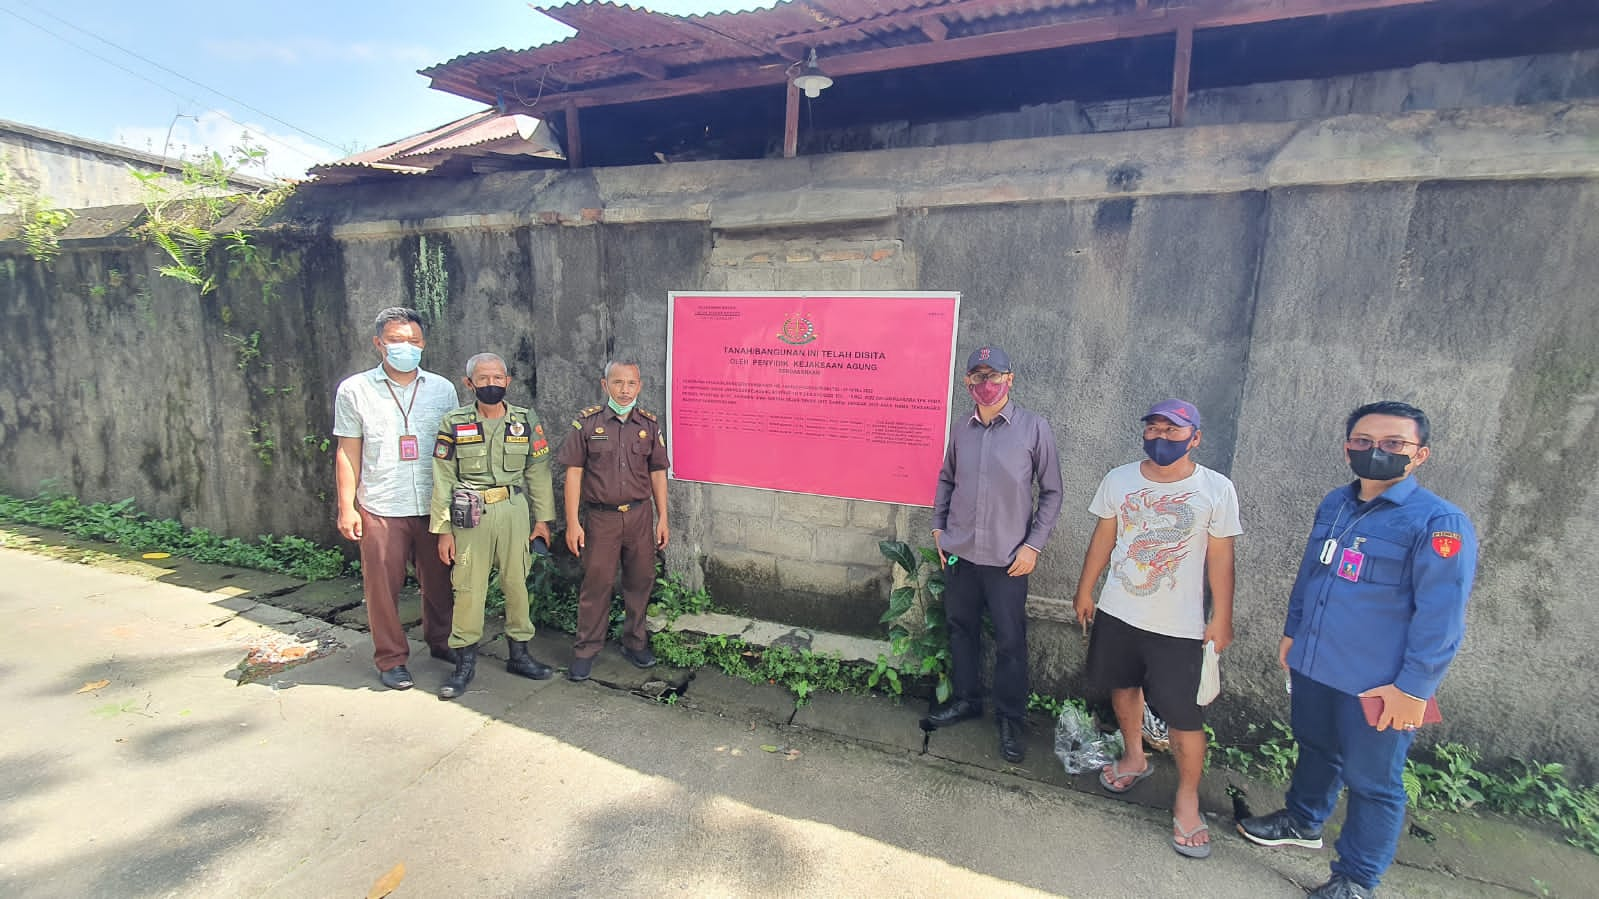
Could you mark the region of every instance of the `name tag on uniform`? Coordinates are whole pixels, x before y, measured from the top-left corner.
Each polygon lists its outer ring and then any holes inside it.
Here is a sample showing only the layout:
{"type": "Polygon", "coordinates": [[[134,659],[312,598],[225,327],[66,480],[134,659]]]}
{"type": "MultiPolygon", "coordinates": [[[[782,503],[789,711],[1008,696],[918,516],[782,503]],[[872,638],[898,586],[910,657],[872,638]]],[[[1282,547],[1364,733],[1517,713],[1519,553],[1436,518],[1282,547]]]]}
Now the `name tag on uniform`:
{"type": "Polygon", "coordinates": [[[1339,577],[1351,582],[1357,582],[1364,560],[1364,554],[1354,549],[1345,549],[1342,553],[1337,573],[1339,577]]]}
{"type": "Polygon", "coordinates": [[[419,445],[418,438],[413,435],[402,435],[399,439],[399,455],[401,460],[406,461],[413,461],[419,459],[419,445]]]}
{"type": "Polygon", "coordinates": [[[477,443],[483,442],[484,438],[482,431],[477,422],[462,424],[455,424],[454,429],[454,441],[458,445],[477,443]]]}
{"type": "Polygon", "coordinates": [[[505,440],[508,443],[528,443],[530,438],[527,425],[523,422],[517,421],[512,421],[507,423],[506,427],[505,440]]]}

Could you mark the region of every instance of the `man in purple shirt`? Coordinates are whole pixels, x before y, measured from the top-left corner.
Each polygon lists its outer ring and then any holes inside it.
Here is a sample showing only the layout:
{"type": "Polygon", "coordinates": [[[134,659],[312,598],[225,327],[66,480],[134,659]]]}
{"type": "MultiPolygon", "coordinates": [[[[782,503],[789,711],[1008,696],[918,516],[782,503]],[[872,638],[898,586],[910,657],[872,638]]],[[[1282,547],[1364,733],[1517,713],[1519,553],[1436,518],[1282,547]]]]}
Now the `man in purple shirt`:
{"type": "Polygon", "coordinates": [[[1054,437],[1048,424],[1038,415],[1020,407],[1007,396],[1015,377],[1008,356],[998,347],[984,346],[971,353],[964,382],[976,405],[972,414],[955,425],[943,464],[932,517],[933,536],[945,571],[945,607],[951,643],[953,702],[925,720],[930,727],[945,726],[983,715],[980,673],[982,613],[986,607],[995,629],[996,657],[993,690],[1002,757],[1013,763],[1023,760],[1022,727],[1029,689],[1025,607],[1029,575],[1053,530],[1062,507],[1062,480],[1054,437]],[[1039,484],[1036,508],[1034,502],[1034,483],[1039,484]]]}

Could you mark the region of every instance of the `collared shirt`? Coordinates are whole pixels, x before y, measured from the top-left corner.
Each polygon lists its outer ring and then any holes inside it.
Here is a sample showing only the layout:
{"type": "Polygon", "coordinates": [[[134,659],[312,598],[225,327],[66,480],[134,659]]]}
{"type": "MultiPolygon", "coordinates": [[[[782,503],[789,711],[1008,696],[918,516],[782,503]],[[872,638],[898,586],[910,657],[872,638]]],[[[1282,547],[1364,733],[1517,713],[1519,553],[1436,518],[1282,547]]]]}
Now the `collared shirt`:
{"type": "Polygon", "coordinates": [[[654,414],[636,406],[623,418],[605,404],[583,409],[573,421],[557,455],[557,461],[566,466],[583,469],[581,501],[617,505],[636,502],[653,497],[650,473],[669,469],[669,462],[660,423],[654,414]]]}
{"type": "Polygon", "coordinates": [[[985,426],[976,413],[956,426],[945,454],[932,516],[932,528],[943,532],[939,541],[943,550],[979,565],[1008,566],[1023,543],[1040,552],[1049,541],[1062,507],[1062,480],[1055,440],[1047,421],[1011,401],[985,426]],[[1034,503],[1034,483],[1039,484],[1036,509],[1034,503]]]}
{"type": "Polygon", "coordinates": [[[531,515],[534,521],[553,521],[556,515],[548,438],[533,409],[506,403],[504,414],[498,418],[483,418],[474,402],[450,411],[441,420],[431,448],[435,488],[431,506],[430,531],[441,534],[453,532],[450,508],[456,486],[463,486],[480,490],[500,486],[520,486],[528,495],[531,515]]]}
{"type": "Polygon", "coordinates": [[[362,439],[362,456],[356,495],[357,502],[371,514],[388,518],[428,515],[432,490],[432,463],[427,450],[441,418],[459,403],[453,384],[440,375],[419,369],[409,385],[395,384],[380,366],[348,377],[338,385],[335,401],[333,435],[362,439]],[[417,459],[400,459],[400,438],[406,434],[416,437],[417,459]]]}
{"type": "Polygon", "coordinates": [[[1312,679],[1351,695],[1391,683],[1415,698],[1432,697],[1464,638],[1466,606],[1474,578],[1479,548],[1473,526],[1462,511],[1407,477],[1367,503],[1358,503],[1358,482],[1333,490],[1322,502],[1291,594],[1284,635],[1295,640],[1286,659],[1291,668],[1312,679]]]}

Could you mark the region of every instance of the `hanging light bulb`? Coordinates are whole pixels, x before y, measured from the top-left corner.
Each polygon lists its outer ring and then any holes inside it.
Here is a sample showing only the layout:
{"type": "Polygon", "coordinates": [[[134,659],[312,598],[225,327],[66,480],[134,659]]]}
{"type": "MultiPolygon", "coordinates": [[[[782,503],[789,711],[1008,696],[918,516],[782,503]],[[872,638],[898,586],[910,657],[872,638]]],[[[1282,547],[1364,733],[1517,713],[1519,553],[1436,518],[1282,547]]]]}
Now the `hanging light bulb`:
{"type": "Polygon", "coordinates": [[[833,80],[822,72],[818,64],[816,50],[812,48],[802,73],[793,79],[794,86],[804,92],[805,96],[813,99],[819,96],[820,92],[833,84],[833,80]]]}

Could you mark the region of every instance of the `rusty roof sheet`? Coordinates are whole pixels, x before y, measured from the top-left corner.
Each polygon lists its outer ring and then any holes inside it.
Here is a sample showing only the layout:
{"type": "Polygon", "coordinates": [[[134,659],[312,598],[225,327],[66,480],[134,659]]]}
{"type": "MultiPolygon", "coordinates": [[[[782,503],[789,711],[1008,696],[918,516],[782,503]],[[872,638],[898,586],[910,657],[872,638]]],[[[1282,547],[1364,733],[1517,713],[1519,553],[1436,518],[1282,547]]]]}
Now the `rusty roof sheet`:
{"type": "Polygon", "coordinates": [[[326,173],[342,169],[365,168],[402,174],[424,174],[457,152],[502,142],[508,145],[495,150],[512,155],[528,155],[561,158],[560,149],[538,119],[523,115],[503,115],[494,109],[487,109],[424,132],[331,162],[311,167],[311,174],[326,173]]]}
{"type": "Polygon", "coordinates": [[[521,50],[499,49],[464,54],[421,71],[436,89],[492,103],[518,102],[531,107],[541,95],[631,80],[649,81],[671,70],[710,69],[732,63],[783,65],[801,59],[806,49],[853,45],[899,46],[929,40],[916,24],[917,13],[938,17],[944,25],[958,28],[1001,19],[1021,28],[1072,16],[1084,8],[1108,9],[1115,0],[786,0],[766,9],[687,16],[677,16],[599,0],[584,1],[536,7],[546,15],[576,29],[578,34],[560,41],[521,50]]]}

